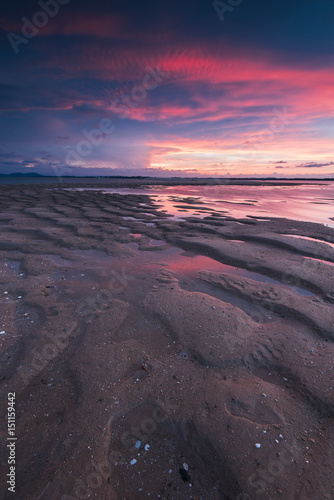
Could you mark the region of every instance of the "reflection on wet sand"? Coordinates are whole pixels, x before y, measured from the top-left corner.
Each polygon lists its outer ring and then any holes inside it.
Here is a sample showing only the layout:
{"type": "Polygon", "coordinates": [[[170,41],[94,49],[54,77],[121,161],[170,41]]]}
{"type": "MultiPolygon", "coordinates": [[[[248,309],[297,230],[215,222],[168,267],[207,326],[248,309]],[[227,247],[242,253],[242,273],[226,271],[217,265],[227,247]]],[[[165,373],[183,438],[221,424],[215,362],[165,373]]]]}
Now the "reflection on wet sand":
{"type": "Polygon", "coordinates": [[[110,189],[97,188],[106,192],[124,194],[149,194],[162,209],[171,216],[177,216],[180,212],[204,218],[207,212],[222,213],[237,218],[241,218],[249,216],[258,217],[265,213],[269,217],[278,217],[323,223],[332,226],[330,216],[333,212],[334,198],[326,197],[334,192],[334,186],[332,182],[319,181],[315,184],[311,183],[305,183],[301,185],[281,186],[255,186],[218,185],[214,186],[151,186],[146,190],[144,185],[139,189],[118,188],[110,189]]]}

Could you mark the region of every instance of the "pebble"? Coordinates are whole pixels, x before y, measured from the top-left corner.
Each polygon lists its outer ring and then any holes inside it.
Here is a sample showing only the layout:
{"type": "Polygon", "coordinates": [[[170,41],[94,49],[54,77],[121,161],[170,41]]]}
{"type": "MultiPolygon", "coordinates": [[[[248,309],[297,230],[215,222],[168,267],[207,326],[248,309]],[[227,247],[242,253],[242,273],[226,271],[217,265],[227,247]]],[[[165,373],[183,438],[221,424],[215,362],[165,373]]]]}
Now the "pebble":
{"type": "Polygon", "coordinates": [[[138,462],[136,461],[138,460],[134,459],[132,461],[131,459],[131,463],[130,461],[131,465],[133,465],[138,462]]]}
{"type": "Polygon", "coordinates": [[[261,444],[257,443],[255,445],[256,448],[260,448],[261,446],[261,444]]]}
{"type": "Polygon", "coordinates": [[[150,447],[150,445],[146,444],[144,448],[146,452],[147,451],[148,451],[150,447]]]}
{"type": "Polygon", "coordinates": [[[1,331],[0,334],[1,335],[5,334],[5,331],[1,331]]]}
{"type": "Polygon", "coordinates": [[[186,471],[189,470],[189,467],[187,463],[183,463],[183,467],[186,471]]]}
{"type": "Polygon", "coordinates": [[[135,445],[136,448],[139,449],[141,445],[141,441],[139,440],[138,440],[135,445]]]}

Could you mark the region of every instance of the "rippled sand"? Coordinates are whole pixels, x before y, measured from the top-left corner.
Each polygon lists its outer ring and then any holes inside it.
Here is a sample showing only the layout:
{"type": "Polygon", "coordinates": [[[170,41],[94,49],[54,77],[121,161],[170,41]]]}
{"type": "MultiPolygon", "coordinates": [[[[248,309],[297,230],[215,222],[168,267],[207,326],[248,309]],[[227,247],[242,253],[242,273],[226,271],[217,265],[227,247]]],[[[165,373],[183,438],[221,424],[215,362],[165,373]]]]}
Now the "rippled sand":
{"type": "MultiPolygon", "coordinates": [[[[251,500],[281,498],[285,500],[334,498],[333,453],[334,380],[333,375],[334,303],[334,229],[315,223],[268,217],[264,220],[237,218],[217,213],[196,217],[183,214],[183,220],[170,219],[147,195],[125,195],[88,191],[80,192],[41,186],[1,186],[0,288],[2,401],[6,401],[7,392],[16,391],[17,413],[17,499],[142,499],[146,498],[251,500]]],[[[2,457],[3,478],[8,472],[6,449],[2,457]]],[[[1,443],[6,448],[7,431],[2,426],[1,443]]],[[[1,485],[2,498],[10,498],[4,481],[1,485]]]]}

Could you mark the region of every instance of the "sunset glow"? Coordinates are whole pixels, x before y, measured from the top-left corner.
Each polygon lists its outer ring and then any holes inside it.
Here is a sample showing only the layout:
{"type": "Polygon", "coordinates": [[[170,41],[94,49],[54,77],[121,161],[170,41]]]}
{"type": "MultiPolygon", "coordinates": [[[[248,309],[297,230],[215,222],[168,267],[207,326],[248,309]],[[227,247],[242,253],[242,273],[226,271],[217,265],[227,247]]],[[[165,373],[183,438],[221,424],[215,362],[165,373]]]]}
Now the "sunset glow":
{"type": "MultiPolygon", "coordinates": [[[[276,1],[265,7],[243,2],[221,22],[211,3],[187,2],[145,9],[137,5],[112,7],[102,1],[97,13],[89,3],[79,8],[72,2],[60,6],[58,14],[37,31],[35,36],[19,42],[13,37],[26,31],[16,9],[9,7],[0,21],[2,32],[2,58],[7,68],[1,77],[1,172],[29,171],[52,174],[59,168],[66,174],[193,176],[249,176],[326,177],[334,175],[333,139],[334,135],[334,76],[331,27],[329,21],[333,12],[333,3],[322,0],[315,14],[311,1],[290,3],[276,1]],[[112,120],[113,131],[107,133],[99,128],[99,122],[112,120]],[[318,32],[314,44],[308,38],[308,29],[318,32]],[[280,24],[279,15],[284,11],[284,26],[280,24]]],[[[32,20],[35,12],[33,6],[25,11],[25,19],[32,20]]]]}

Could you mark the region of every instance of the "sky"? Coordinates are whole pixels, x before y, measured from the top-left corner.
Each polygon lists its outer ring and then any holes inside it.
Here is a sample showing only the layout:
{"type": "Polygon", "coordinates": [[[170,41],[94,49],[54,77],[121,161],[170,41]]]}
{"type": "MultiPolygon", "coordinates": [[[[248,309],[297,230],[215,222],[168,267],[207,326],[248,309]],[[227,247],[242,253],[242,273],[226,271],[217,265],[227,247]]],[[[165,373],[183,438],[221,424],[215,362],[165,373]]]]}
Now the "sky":
{"type": "Polygon", "coordinates": [[[248,177],[334,177],[334,39],[333,32],[334,0],[184,0],[161,2],[154,0],[91,0],[2,0],[0,11],[0,173],[26,172],[53,175],[135,175],[165,177],[248,177]]]}

